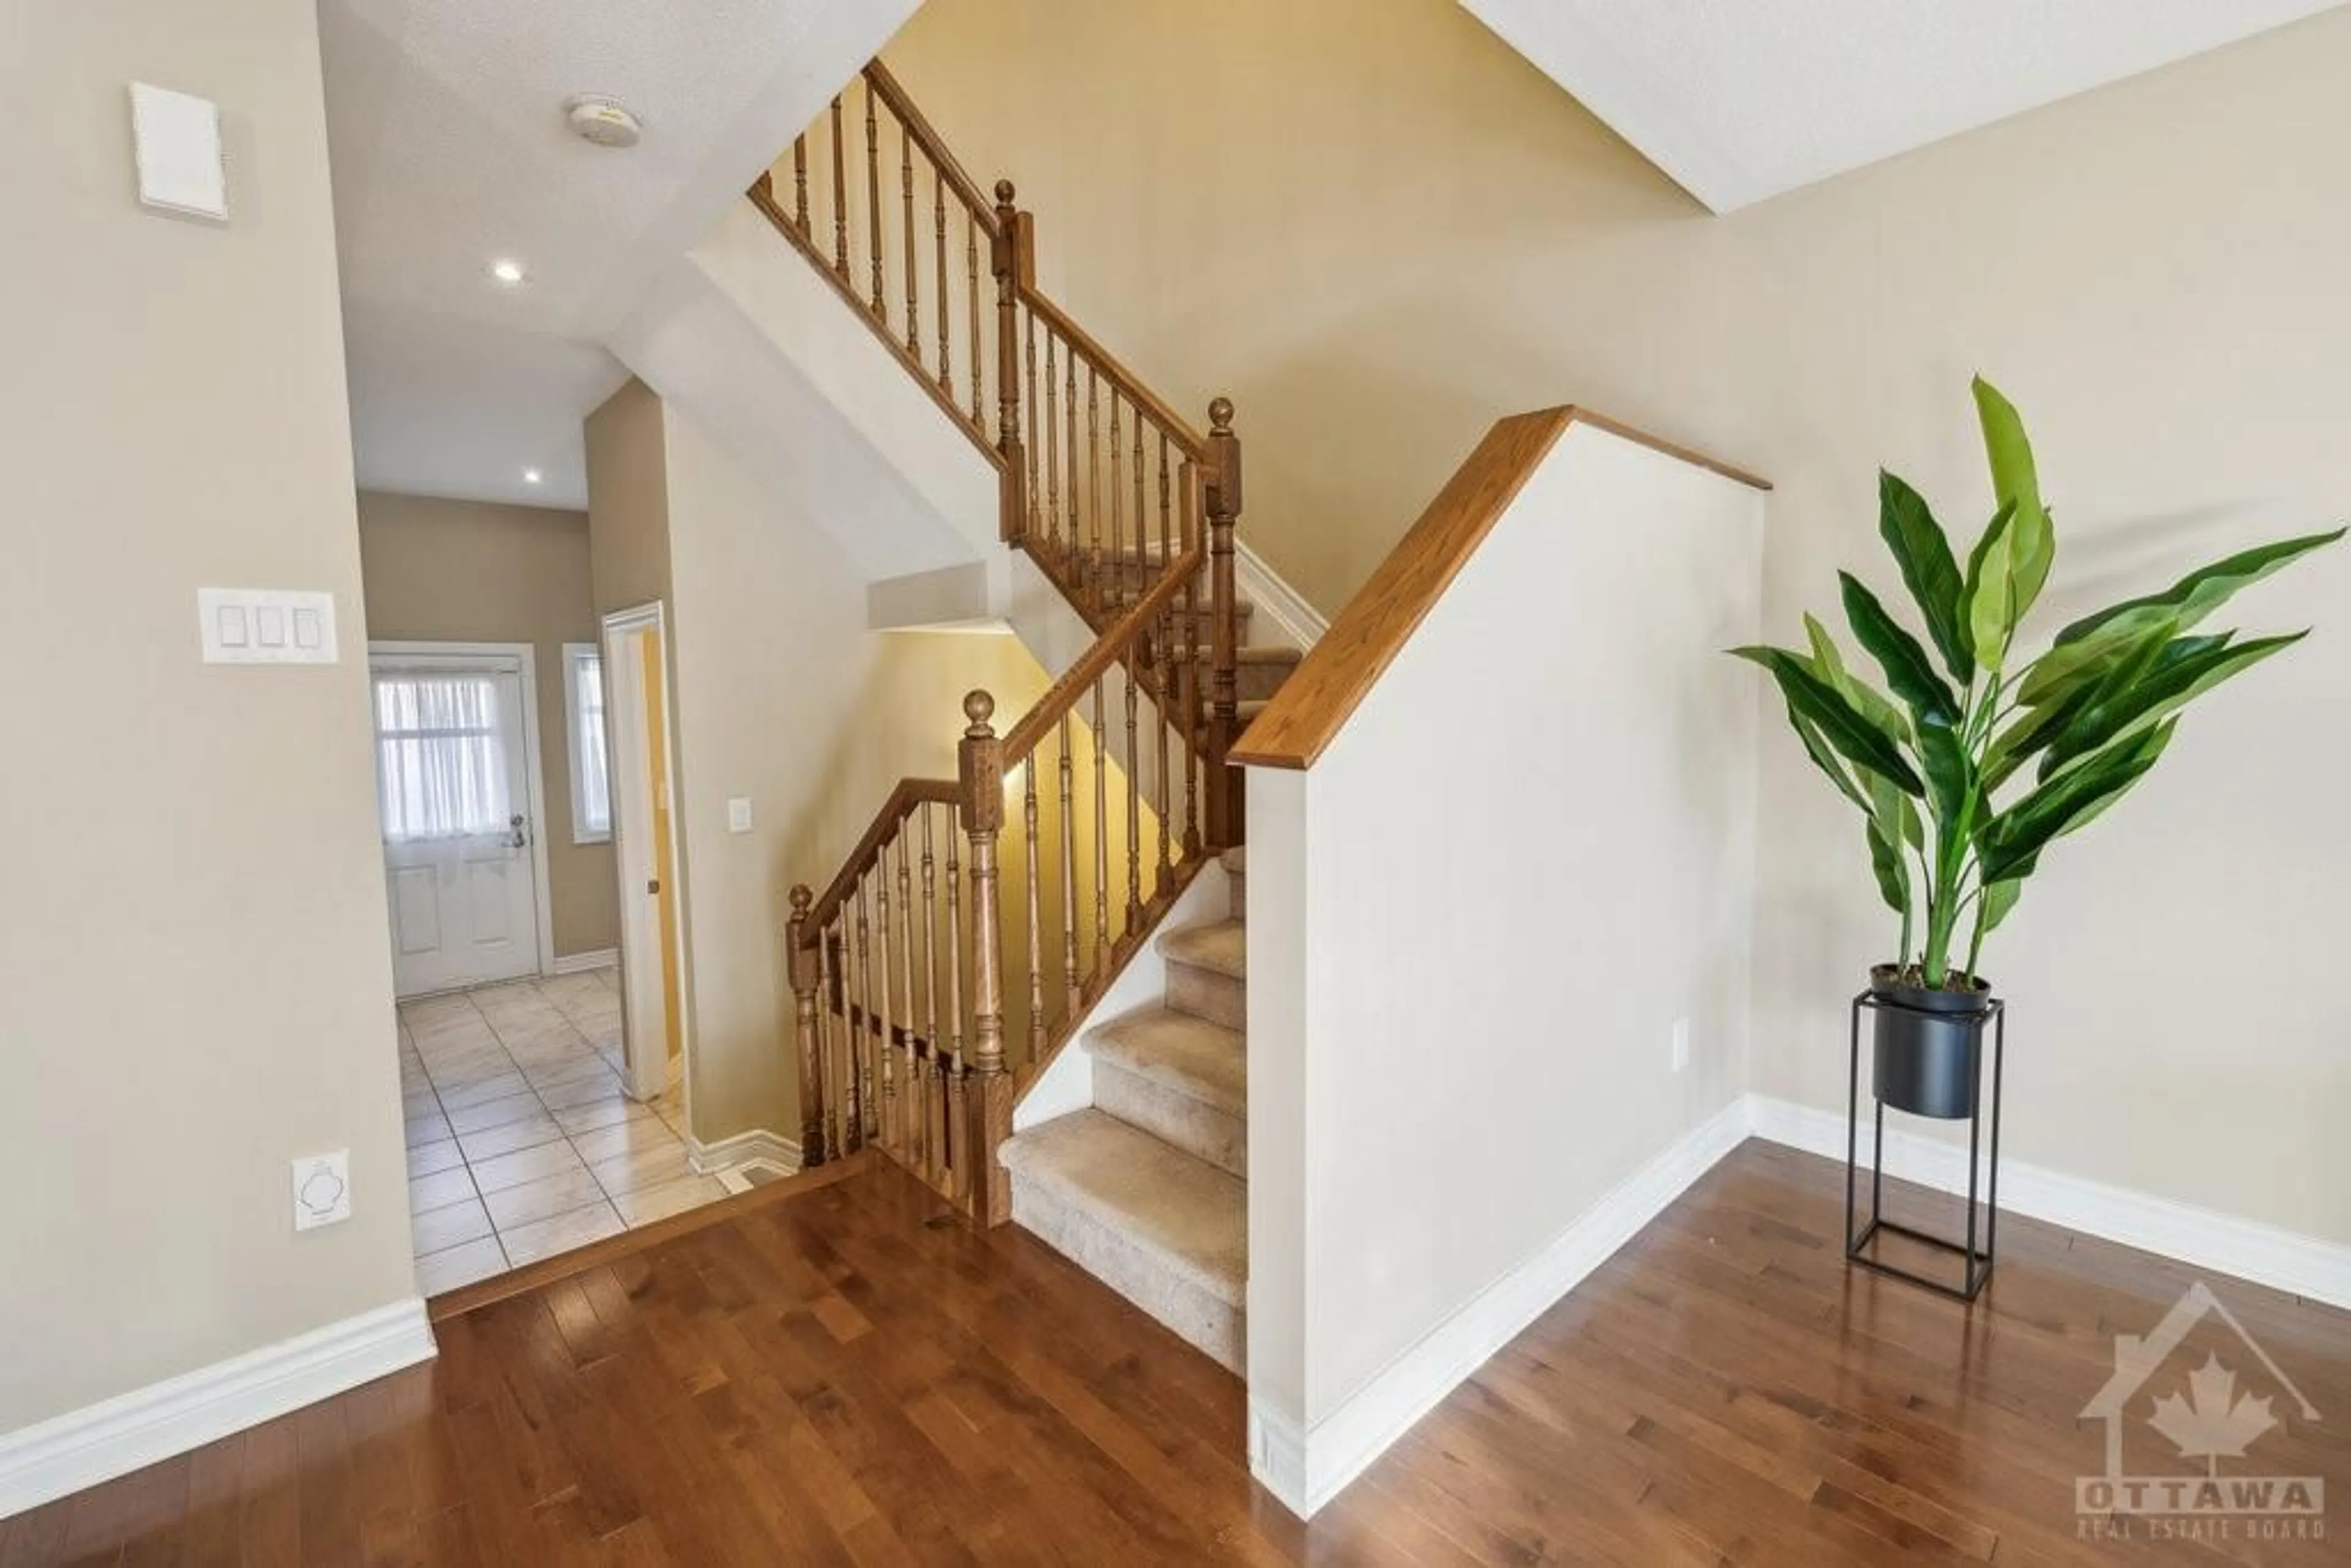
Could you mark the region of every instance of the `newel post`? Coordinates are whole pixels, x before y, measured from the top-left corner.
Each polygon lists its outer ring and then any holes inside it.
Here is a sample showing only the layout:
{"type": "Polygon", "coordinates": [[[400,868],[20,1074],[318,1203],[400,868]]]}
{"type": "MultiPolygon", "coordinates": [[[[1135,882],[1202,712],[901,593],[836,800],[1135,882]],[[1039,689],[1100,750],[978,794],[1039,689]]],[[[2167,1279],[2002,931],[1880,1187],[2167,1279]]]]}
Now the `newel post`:
{"type": "Polygon", "coordinates": [[[973,1214],[984,1227],[1009,1220],[1008,1177],[997,1165],[997,1151],[1011,1135],[1012,1087],[1004,1061],[1003,977],[998,894],[998,838],[1005,818],[1002,744],[990,726],[996,704],[988,692],[974,689],[963,701],[968,725],[957,753],[962,821],[968,846],[973,966],[970,1135],[973,1214]]]}
{"type": "Polygon", "coordinates": [[[1206,480],[1212,616],[1211,680],[1207,812],[1209,848],[1222,850],[1242,842],[1244,834],[1242,779],[1226,761],[1238,737],[1237,610],[1235,527],[1243,504],[1242,457],[1239,438],[1232,432],[1233,403],[1220,396],[1210,403],[1208,447],[1212,465],[1206,480]]]}
{"type": "Polygon", "coordinates": [[[998,180],[995,188],[998,231],[992,243],[991,264],[998,288],[997,372],[998,399],[998,450],[1004,460],[1001,491],[1000,532],[1006,543],[1017,542],[1026,530],[1026,460],[1020,435],[1020,343],[1018,312],[1019,287],[1033,278],[1028,231],[1030,218],[1015,207],[1015,187],[1009,180],[998,180]]]}
{"type": "Polygon", "coordinates": [[[810,1168],[825,1162],[819,1051],[819,950],[808,938],[807,920],[813,899],[810,889],[803,883],[790,889],[791,914],[787,936],[788,976],[795,997],[795,1035],[800,1119],[801,1166],[810,1168]]]}

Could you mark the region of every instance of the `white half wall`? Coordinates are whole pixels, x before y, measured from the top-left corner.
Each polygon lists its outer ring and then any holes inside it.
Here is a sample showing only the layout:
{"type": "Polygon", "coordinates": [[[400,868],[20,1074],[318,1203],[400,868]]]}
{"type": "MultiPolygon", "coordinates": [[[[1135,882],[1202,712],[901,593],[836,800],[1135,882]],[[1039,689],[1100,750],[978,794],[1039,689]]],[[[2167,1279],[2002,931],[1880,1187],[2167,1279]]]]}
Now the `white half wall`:
{"type": "Polygon", "coordinates": [[[1260,1475],[1287,1446],[1299,1473],[1330,1479],[1332,1445],[1349,1448],[1349,1475],[1396,1433],[1364,1437],[1366,1403],[1419,1411],[1476,1364],[1454,1366],[1439,1387],[1392,1396],[1380,1387],[1394,1374],[1425,1383],[1430,1360],[1420,1349],[1499,1280],[1520,1276],[1646,1169],[1707,1159],[1729,1145],[1706,1129],[1743,1094],[1749,1041],[1760,701],[1754,683],[1719,650],[1754,639],[1761,613],[1763,496],[1753,488],[1581,422],[1570,426],[1311,771],[1250,770],[1250,1386],[1260,1475]],[[1443,810],[1472,792],[1513,802],[1514,811],[1443,810]],[[1677,1020],[1688,1020],[1689,1062],[1677,1072],[1671,1049],[1677,1020]]]}

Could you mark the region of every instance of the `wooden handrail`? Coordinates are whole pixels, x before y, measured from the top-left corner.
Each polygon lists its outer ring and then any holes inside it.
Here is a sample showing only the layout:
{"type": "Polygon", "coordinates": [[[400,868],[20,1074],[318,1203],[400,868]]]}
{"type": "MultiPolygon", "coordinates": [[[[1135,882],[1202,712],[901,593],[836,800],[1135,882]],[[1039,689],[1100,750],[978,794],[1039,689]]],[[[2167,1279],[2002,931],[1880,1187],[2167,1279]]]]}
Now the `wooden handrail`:
{"type": "Polygon", "coordinates": [[[841,870],[815,901],[806,923],[811,938],[831,920],[879,851],[914,805],[928,802],[956,803],[961,798],[956,779],[906,778],[900,780],[842,863],[841,870]]]}
{"type": "Polygon", "coordinates": [[[1229,760],[1241,765],[1293,769],[1308,768],[1326,748],[1558,441],[1573,423],[1589,424],[1761,490],[1771,486],[1756,476],[1593,412],[1571,405],[1508,416],[1495,424],[1399,544],[1389,553],[1236,745],[1229,760]]]}
{"type": "Polygon", "coordinates": [[[1212,460],[1209,442],[1137,377],[1040,290],[1025,283],[1019,289],[1019,300],[1054,332],[1081,351],[1098,371],[1132,404],[1148,413],[1155,425],[1170,436],[1187,457],[1201,463],[1212,460]]]}
{"type": "Polygon", "coordinates": [[[967,209],[979,220],[984,232],[994,237],[999,230],[991,200],[963,167],[935,130],[878,57],[864,68],[863,74],[967,209]]]}
{"type": "Polygon", "coordinates": [[[1036,701],[1002,742],[1008,767],[1027,757],[1094,683],[1121,663],[1183,591],[1186,580],[1206,565],[1207,553],[1196,545],[1179,556],[1157,583],[1123,615],[1036,701]]]}

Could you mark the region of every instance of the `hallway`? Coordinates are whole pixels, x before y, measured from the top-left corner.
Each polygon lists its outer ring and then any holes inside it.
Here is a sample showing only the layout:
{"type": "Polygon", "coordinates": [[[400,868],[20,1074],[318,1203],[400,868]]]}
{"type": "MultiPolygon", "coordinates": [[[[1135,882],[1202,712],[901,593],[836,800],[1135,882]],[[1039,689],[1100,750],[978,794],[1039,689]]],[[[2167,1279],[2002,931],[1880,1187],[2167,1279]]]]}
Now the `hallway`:
{"type": "Polygon", "coordinates": [[[724,1197],[728,1188],[718,1176],[696,1173],[689,1163],[684,1107],[675,1088],[650,1104],[630,1100],[623,1089],[618,971],[605,968],[412,1000],[399,1007],[402,1075],[413,1246],[422,1293],[435,1295],[724,1197]]]}

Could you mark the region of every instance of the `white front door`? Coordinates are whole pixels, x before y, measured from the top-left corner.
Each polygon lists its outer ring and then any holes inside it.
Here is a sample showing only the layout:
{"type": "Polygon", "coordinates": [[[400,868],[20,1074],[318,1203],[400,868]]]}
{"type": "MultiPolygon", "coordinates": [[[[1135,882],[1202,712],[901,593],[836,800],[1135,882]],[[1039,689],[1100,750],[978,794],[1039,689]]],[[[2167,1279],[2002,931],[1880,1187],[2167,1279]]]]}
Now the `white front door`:
{"type": "Polygon", "coordinates": [[[378,786],[397,993],[406,997],[535,973],[539,966],[538,906],[534,872],[523,672],[517,660],[495,656],[378,655],[371,662],[378,786]]]}

